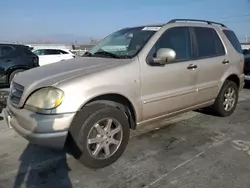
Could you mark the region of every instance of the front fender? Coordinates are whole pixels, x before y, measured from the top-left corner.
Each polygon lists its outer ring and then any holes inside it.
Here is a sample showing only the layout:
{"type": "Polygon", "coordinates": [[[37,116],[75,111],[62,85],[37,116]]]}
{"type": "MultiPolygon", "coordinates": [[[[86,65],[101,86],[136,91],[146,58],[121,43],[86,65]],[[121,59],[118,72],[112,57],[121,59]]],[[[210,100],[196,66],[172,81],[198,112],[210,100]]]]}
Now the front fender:
{"type": "Polygon", "coordinates": [[[64,113],[75,112],[79,111],[82,107],[90,101],[97,97],[110,94],[115,94],[120,95],[128,99],[132,105],[135,111],[137,121],[140,121],[142,117],[142,101],[140,95],[140,90],[134,90],[131,92],[127,92],[131,90],[126,90],[126,87],[122,86],[114,85],[101,85],[103,86],[95,87],[90,88],[92,89],[81,91],[77,91],[77,88],[72,88],[72,90],[66,90],[66,92],[64,88],[65,94],[65,96],[63,101],[61,105],[57,108],[56,113],[64,113]]]}

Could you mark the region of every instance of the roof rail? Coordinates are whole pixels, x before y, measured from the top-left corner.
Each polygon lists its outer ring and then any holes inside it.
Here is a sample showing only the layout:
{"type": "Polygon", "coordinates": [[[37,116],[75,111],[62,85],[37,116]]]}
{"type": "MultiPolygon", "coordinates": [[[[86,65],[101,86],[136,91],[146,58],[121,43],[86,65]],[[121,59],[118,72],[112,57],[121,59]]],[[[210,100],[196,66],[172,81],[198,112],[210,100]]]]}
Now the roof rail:
{"type": "Polygon", "coordinates": [[[211,25],[214,24],[219,25],[223,27],[226,27],[224,24],[216,22],[204,20],[192,19],[175,19],[171,20],[166,24],[175,23],[179,21],[183,21],[190,22],[188,21],[195,22],[204,22],[211,25]]]}

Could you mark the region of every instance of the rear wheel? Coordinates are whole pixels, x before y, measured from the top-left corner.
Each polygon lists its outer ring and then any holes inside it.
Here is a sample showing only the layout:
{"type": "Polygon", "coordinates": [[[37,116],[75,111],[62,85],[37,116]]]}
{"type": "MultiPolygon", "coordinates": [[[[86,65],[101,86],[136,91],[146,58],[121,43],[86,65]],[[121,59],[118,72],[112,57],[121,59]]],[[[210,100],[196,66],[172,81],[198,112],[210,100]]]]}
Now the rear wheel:
{"type": "Polygon", "coordinates": [[[213,112],[217,115],[220,116],[224,117],[229,116],[235,111],[238,101],[238,97],[239,91],[237,86],[235,82],[228,80],[226,80],[220,92],[217,97],[213,106],[212,107],[213,112]]]}
{"type": "Polygon", "coordinates": [[[22,69],[18,69],[16,71],[15,69],[12,73],[11,71],[11,74],[9,75],[8,84],[10,84],[14,77],[17,73],[25,71],[22,69]]]}
{"type": "Polygon", "coordinates": [[[128,143],[129,137],[129,132],[130,132],[128,119],[123,111],[113,106],[110,106],[106,104],[97,103],[93,103],[83,108],[77,115],[70,128],[70,133],[79,150],[80,150],[80,155],[77,159],[84,165],[90,168],[102,168],[107,166],[115,162],[123,153],[128,143]]]}

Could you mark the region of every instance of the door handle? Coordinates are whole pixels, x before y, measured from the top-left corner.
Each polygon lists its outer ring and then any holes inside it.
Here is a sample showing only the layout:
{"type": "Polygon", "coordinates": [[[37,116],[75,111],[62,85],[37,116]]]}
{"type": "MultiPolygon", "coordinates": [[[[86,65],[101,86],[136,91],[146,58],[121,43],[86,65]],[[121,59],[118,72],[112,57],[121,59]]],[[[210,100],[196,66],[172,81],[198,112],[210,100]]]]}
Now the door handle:
{"type": "Polygon", "coordinates": [[[230,63],[229,60],[225,59],[222,61],[222,64],[229,64],[230,63]]]}
{"type": "Polygon", "coordinates": [[[197,68],[199,66],[192,64],[191,64],[186,68],[188,69],[192,69],[192,70],[197,68]]]}

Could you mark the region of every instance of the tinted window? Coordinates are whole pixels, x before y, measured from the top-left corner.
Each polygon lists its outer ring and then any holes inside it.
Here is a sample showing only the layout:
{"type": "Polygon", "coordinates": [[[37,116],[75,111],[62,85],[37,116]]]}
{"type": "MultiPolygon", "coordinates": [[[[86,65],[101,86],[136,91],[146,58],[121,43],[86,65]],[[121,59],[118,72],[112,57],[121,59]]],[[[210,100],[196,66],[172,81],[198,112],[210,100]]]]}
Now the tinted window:
{"type": "Polygon", "coordinates": [[[44,50],[36,50],[32,52],[35,54],[38,55],[45,55],[44,52],[44,50]]]}
{"type": "Polygon", "coordinates": [[[231,43],[237,52],[242,53],[242,48],[240,43],[237,37],[233,31],[227,30],[223,30],[224,34],[226,35],[228,39],[231,43]]]}
{"type": "Polygon", "coordinates": [[[214,40],[215,44],[216,51],[216,55],[220,56],[221,55],[225,55],[225,50],[224,45],[223,45],[221,40],[216,31],[213,29],[214,40]]]}
{"type": "Polygon", "coordinates": [[[50,49],[38,49],[40,50],[36,50],[32,53],[35,53],[37,55],[57,55],[61,54],[60,50],[50,49]]]}
{"type": "Polygon", "coordinates": [[[57,55],[61,54],[59,50],[50,49],[46,49],[45,51],[44,49],[44,55],[57,55]]]}
{"type": "Polygon", "coordinates": [[[225,50],[223,45],[217,33],[214,29],[210,28],[196,27],[194,27],[194,33],[196,38],[197,50],[197,57],[200,58],[210,57],[223,55],[225,54],[225,50]]]}
{"type": "Polygon", "coordinates": [[[5,56],[9,54],[14,51],[14,48],[11,46],[0,46],[0,57],[5,56]]]}
{"type": "Polygon", "coordinates": [[[68,54],[68,52],[61,50],[57,50],[62,54],[68,54]]]}
{"type": "Polygon", "coordinates": [[[168,48],[173,49],[176,53],[176,61],[189,60],[191,57],[191,48],[190,31],[188,27],[175,27],[167,30],[163,34],[159,39],[153,48],[150,53],[151,56],[156,57],[156,55],[157,51],[161,48],[168,48]]]}

